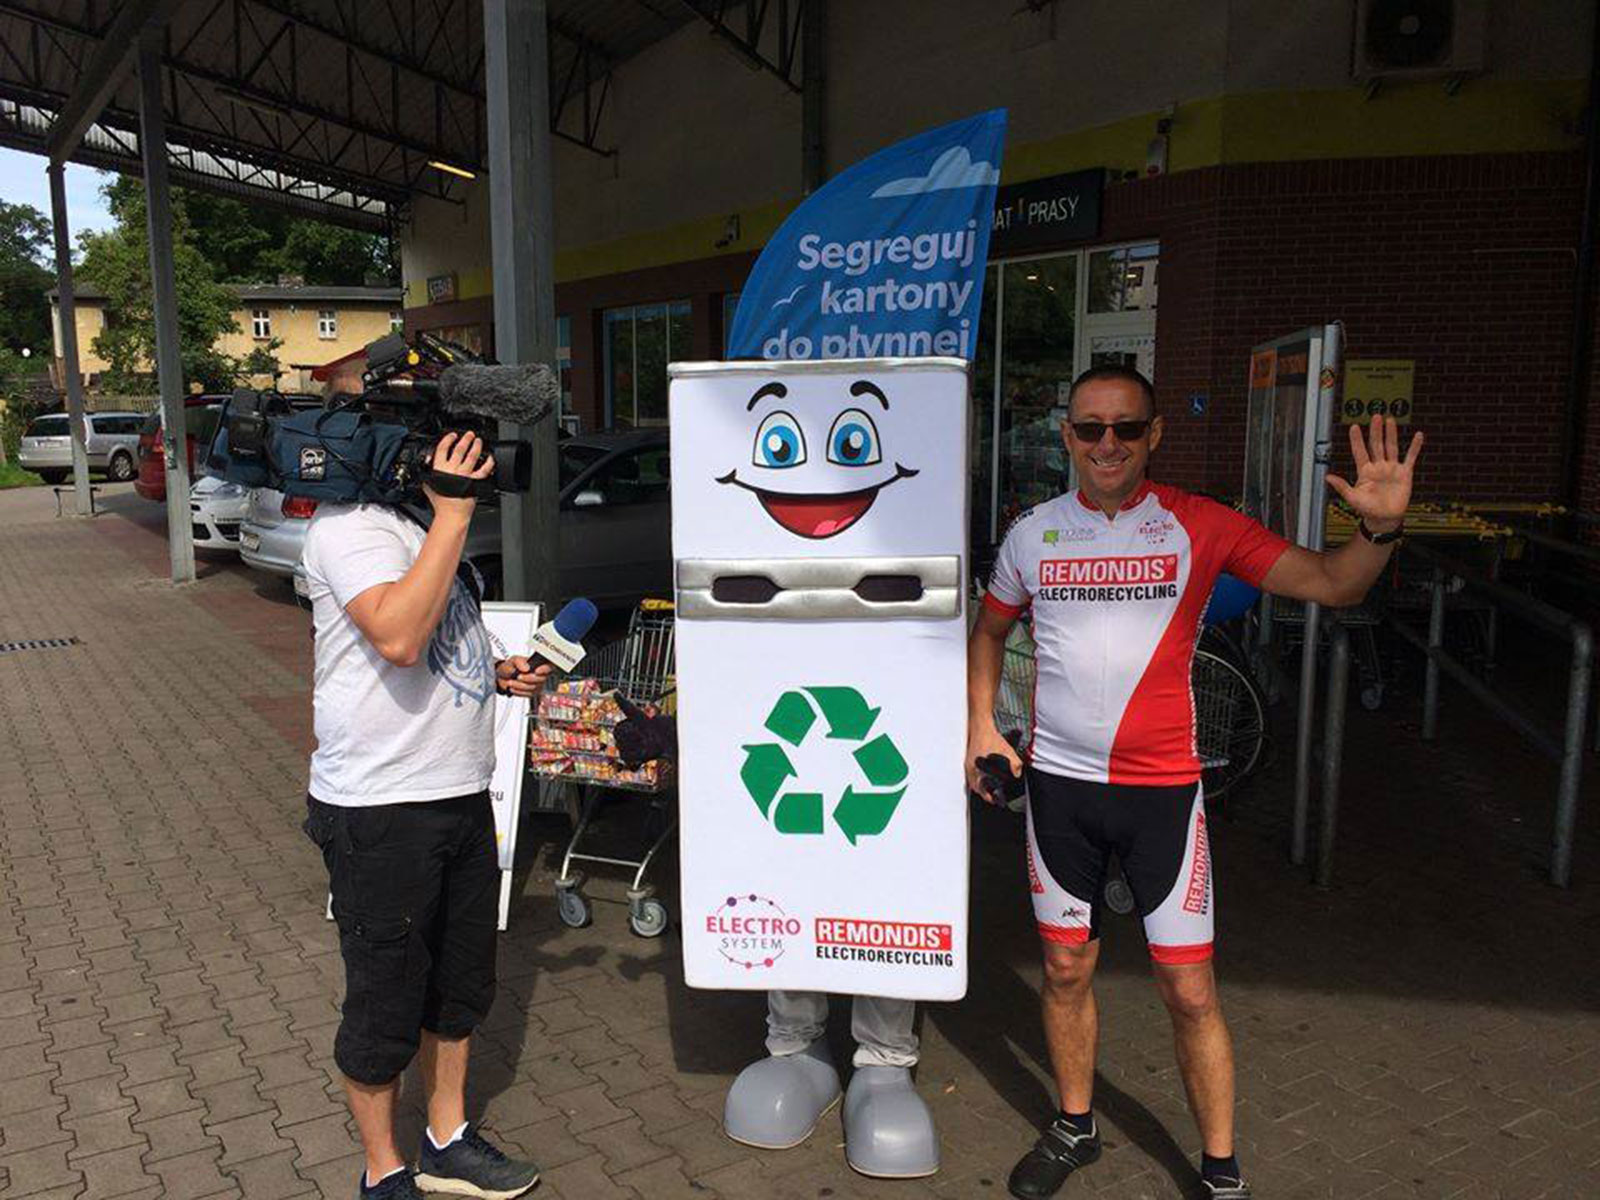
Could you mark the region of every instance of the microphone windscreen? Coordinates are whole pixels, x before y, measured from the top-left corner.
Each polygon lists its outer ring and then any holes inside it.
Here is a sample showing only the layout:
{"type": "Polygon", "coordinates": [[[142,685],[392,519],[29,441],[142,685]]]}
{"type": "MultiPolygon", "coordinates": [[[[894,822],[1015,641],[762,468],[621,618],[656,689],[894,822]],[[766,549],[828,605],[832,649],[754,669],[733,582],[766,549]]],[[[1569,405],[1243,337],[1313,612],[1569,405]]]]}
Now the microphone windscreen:
{"type": "Polygon", "coordinates": [[[559,397],[559,379],[551,368],[544,364],[516,365],[489,365],[464,363],[446,369],[439,377],[441,404],[450,412],[521,424],[534,424],[552,411],[559,397]]]}
{"type": "Polygon", "coordinates": [[[579,597],[571,600],[558,612],[552,623],[555,630],[561,637],[571,642],[580,642],[588,633],[598,619],[598,609],[588,598],[579,597]]]}

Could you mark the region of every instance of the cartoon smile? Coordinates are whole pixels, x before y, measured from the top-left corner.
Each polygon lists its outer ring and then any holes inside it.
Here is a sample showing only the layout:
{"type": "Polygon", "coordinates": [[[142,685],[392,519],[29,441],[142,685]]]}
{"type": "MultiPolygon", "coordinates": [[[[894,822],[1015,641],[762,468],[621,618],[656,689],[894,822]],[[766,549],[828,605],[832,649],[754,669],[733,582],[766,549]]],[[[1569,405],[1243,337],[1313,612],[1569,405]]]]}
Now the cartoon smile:
{"type": "MultiPolygon", "coordinates": [[[[810,540],[833,537],[856,524],[871,508],[880,490],[900,480],[918,475],[918,471],[895,462],[893,474],[869,486],[842,491],[805,490],[802,482],[824,478],[836,483],[839,474],[814,475],[807,467],[809,456],[807,433],[797,416],[782,408],[767,412],[756,427],[751,462],[757,480],[765,481],[793,471],[785,480],[803,485],[782,491],[740,479],[735,469],[715,479],[718,483],[735,485],[753,493],[769,516],[787,531],[810,540]]],[[[880,416],[889,410],[889,401],[881,387],[866,378],[849,385],[851,402],[833,417],[823,444],[827,468],[868,469],[884,464],[881,436],[874,418],[859,403],[865,398],[881,406],[880,416]]],[[[763,401],[786,399],[789,388],[780,381],[771,381],[756,389],[746,407],[752,414],[763,401]]],[[[812,427],[813,437],[822,429],[812,427]]]]}
{"type": "Polygon", "coordinates": [[[829,538],[848,529],[870,510],[879,492],[899,480],[917,475],[918,471],[897,463],[895,475],[867,488],[843,493],[780,493],[759,488],[737,478],[736,470],[718,478],[716,482],[738,486],[755,494],[765,510],[777,523],[790,532],[809,539],[829,538]]]}

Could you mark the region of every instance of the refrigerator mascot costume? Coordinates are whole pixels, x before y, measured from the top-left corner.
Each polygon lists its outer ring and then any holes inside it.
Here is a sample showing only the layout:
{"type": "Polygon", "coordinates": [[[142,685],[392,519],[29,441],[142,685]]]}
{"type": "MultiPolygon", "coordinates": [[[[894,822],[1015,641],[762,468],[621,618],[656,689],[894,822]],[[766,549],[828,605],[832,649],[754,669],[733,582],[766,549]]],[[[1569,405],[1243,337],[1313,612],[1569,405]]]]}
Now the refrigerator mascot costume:
{"type": "Polygon", "coordinates": [[[913,1084],[915,1000],[960,998],[966,986],[968,833],[964,778],[967,363],[956,358],[673,364],[670,373],[685,978],[692,987],[762,989],[768,994],[766,1056],[742,1070],[725,1100],[725,1129],[737,1141],[774,1150],[802,1143],[841,1097],[840,1075],[825,1043],[828,993],[850,995],[856,1048],[843,1113],[847,1160],[856,1171],[878,1177],[918,1177],[936,1172],[940,1156],[932,1114],[913,1084]]]}

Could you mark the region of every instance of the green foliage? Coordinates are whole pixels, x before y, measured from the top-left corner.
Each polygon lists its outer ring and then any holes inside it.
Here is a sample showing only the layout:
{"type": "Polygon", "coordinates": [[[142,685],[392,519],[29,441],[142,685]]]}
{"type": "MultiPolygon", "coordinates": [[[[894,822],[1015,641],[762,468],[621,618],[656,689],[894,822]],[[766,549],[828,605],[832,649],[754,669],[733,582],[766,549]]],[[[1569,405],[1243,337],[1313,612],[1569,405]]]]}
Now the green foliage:
{"type": "Polygon", "coordinates": [[[9,461],[5,464],[0,464],[0,490],[23,487],[42,485],[44,481],[40,476],[24,470],[9,461]]]}
{"type": "Polygon", "coordinates": [[[6,461],[14,462],[23,431],[29,421],[49,403],[41,404],[31,395],[27,386],[28,379],[42,373],[43,365],[39,359],[30,360],[7,348],[0,346],[0,444],[3,448],[6,461]]]}
{"type": "Polygon", "coordinates": [[[238,373],[241,381],[254,376],[266,376],[275,381],[283,371],[276,352],[282,345],[282,339],[274,338],[265,344],[256,346],[238,362],[238,373]]]}
{"type": "MultiPolygon", "coordinates": [[[[301,217],[284,210],[254,205],[231,197],[173,188],[172,196],[175,225],[182,224],[220,282],[236,283],[276,283],[281,278],[296,278],[309,285],[330,286],[387,285],[399,280],[399,266],[385,237],[301,217]]],[[[122,221],[124,212],[143,214],[143,186],[137,179],[120,178],[105,190],[114,216],[122,221]]]]}
{"type": "Polygon", "coordinates": [[[0,201],[0,349],[12,351],[28,348],[38,355],[48,355],[51,351],[49,307],[45,294],[53,280],[53,275],[43,264],[48,261],[52,234],[51,222],[33,206],[0,201]]]}
{"type": "MultiPolygon", "coordinates": [[[[180,350],[185,386],[197,384],[206,391],[226,390],[248,376],[278,374],[278,339],[238,359],[214,349],[218,337],[239,330],[233,314],[238,302],[225,283],[275,283],[282,277],[295,277],[310,285],[336,286],[391,282],[399,276],[388,240],[210,193],[172,189],[172,212],[175,280],[178,295],[180,350]]],[[[106,233],[82,235],[81,277],[106,293],[107,327],[94,341],[94,352],[110,364],[106,384],[116,390],[148,390],[155,357],[153,303],[148,262],[147,210],[142,182],[121,176],[103,189],[116,226],[106,233]]]]}
{"type": "MultiPolygon", "coordinates": [[[[106,327],[94,340],[94,352],[109,363],[107,385],[116,390],[137,390],[148,385],[156,355],[153,296],[148,257],[146,208],[142,188],[127,189],[128,179],[119,180],[105,189],[116,224],[109,232],[81,236],[83,259],[78,275],[106,294],[106,327]]],[[[215,280],[206,257],[195,244],[186,215],[175,207],[173,217],[173,267],[177,294],[180,355],[185,386],[196,383],[206,390],[229,389],[238,373],[236,361],[214,348],[221,334],[239,331],[232,312],[237,301],[229,290],[215,280]]]]}

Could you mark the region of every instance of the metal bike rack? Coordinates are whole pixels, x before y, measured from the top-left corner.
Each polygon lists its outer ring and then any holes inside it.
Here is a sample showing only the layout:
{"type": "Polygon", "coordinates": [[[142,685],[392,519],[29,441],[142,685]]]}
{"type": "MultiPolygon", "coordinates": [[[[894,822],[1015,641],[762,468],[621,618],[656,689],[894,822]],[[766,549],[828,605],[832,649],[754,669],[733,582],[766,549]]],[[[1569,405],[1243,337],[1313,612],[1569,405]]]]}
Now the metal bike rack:
{"type": "Polygon", "coordinates": [[[1400,550],[1431,569],[1429,626],[1426,637],[1392,616],[1387,619],[1392,629],[1426,656],[1422,739],[1432,742],[1437,734],[1440,674],[1441,670],[1547,756],[1560,763],[1549,881],[1558,886],[1569,887],[1591,682],[1593,635],[1588,623],[1502,583],[1478,575],[1459,561],[1428,547],[1408,541],[1400,550]],[[1465,590],[1480,593],[1496,605],[1546,631],[1567,639],[1572,647],[1563,735],[1558,740],[1477,677],[1467,666],[1444,650],[1445,594],[1450,579],[1458,579],[1465,590]]]}

